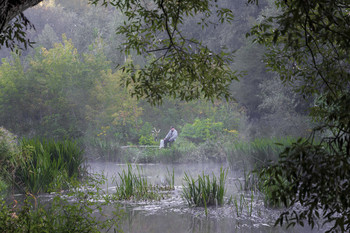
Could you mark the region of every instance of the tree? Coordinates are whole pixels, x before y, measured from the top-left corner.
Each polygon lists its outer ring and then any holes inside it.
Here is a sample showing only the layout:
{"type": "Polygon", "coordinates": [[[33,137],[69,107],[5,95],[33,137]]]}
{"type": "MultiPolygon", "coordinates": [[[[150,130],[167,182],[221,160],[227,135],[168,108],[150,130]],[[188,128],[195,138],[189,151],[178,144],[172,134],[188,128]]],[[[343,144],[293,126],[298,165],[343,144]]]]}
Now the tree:
{"type": "MultiPolygon", "coordinates": [[[[123,46],[127,54],[135,50],[138,55],[148,56],[152,61],[142,67],[138,67],[133,63],[128,63],[121,68],[132,77],[126,83],[132,87],[130,93],[138,98],[144,98],[154,104],[161,103],[163,96],[177,97],[187,101],[203,97],[207,99],[222,98],[230,99],[229,86],[232,81],[238,79],[238,75],[230,70],[228,64],[231,60],[230,54],[223,51],[215,52],[194,38],[183,34],[181,30],[181,26],[186,18],[196,15],[203,15],[199,23],[204,27],[210,24],[218,24],[231,21],[233,17],[231,10],[219,7],[215,0],[195,1],[191,0],[183,1],[155,1],[145,2],[141,1],[97,0],[89,0],[93,4],[111,5],[122,11],[127,18],[128,22],[118,28],[118,33],[123,34],[127,39],[123,46]],[[207,19],[212,16],[212,21],[207,19]]],[[[17,14],[21,13],[28,5],[34,6],[38,1],[20,1],[19,7],[17,14]]],[[[24,31],[22,26],[20,32],[19,42],[23,43],[24,31]]],[[[11,36],[4,39],[7,48],[6,41],[15,42],[11,36]]],[[[13,30],[22,23],[12,25],[9,30],[13,30]]],[[[10,31],[0,31],[6,36],[11,35],[10,31]]],[[[10,9],[2,11],[2,16],[8,14],[10,9]]]]}
{"type": "Polygon", "coordinates": [[[18,45],[23,44],[25,48],[32,43],[26,38],[26,34],[25,30],[29,28],[33,28],[34,27],[24,15],[23,12],[27,9],[36,5],[43,0],[4,0],[0,2],[0,48],[4,46],[13,49],[18,45]]]}
{"type": "Polygon", "coordinates": [[[277,13],[262,20],[260,24],[254,27],[250,34],[256,36],[256,41],[267,46],[266,62],[271,69],[279,74],[282,81],[293,85],[296,92],[300,94],[306,99],[315,98],[315,103],[311,110],[310,115],[320,123],[308,140],[301,140],[289,147],[281,154],[280,161],[266,168],[262,174],[270,176],[267,185],[278,187],[274,193],[274,199],[283,200],[288,209],[279,218],[276,223],[293,225],[298,224],[303,225],[306,220],[313,228],[320,217],[326,223],[332,223],[329,232],[348,232],[350,228],[350,182],[350,108],[349,104],[350,98],[350,23],[349,18],[350,2],[345,0],[314,0],[310,1],[296,0],[276,0],[277,13]],[[320,142],[315,141],[314,137],[316,133],[322,134],[320,142]],[[296,207],[300,204],[301,208],[296,207]]]}

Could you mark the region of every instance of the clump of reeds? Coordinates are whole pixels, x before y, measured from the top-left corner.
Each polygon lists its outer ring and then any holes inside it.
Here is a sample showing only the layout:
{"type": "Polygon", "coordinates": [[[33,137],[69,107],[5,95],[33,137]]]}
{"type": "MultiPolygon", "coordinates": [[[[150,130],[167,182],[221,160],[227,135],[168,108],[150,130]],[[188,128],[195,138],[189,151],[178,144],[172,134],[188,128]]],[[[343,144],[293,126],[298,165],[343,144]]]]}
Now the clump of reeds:
{"type": "Polygon", "coordinates": [[[52,188],[59,189],[65,188],[70,179],[74,179],[79,178],[84,171],[83,164],[83,152],[76,142],[67,139],[62,141],[31,139],[23,139],[20,143],[20,152],[11,159],[11,171],[7,174],[7,178],[19,188],[31,193],[54,191],[52,188]]]}
{"type": "Polygon", "coordinates": [[[276,161],[278,159],[279,155],[284,149],[287,146],[292,144],[297,139],[290,137],[286,137],[284,138],[262,138],[247,142],[237,141],[233,143],[228,145],[224,148],[230,165],[232,167],[242,162],[246,165],[250,165],[255,168],[261,166],[266,165],[267,162],[272,160],[276,161]]]}
{"type": "Polygon", "coordinates": [[[187,201],[188,205],[193,206],[204,206],[206,210],[207,215],[207,206],[212,205],[220,205],[224,204],[225,184],[226,179],[228,170],[221,168],[220,171],[219,181],[213,173],[212,175],[212,179],[210,179],[209,175],[202,174],[202,176],[198,174],[198,179],[196,180],[185,173],[184,180],[185,182],[182,195],[185,200],[187,201]]]}
{"type": "Polygon", "coordinates": [[[120,200],[128,200],[132,199],[137,200],[158,200],[164,198],[164,194],[159,191],[170,190],[172,187],[162,187],[153,185],[148,183],[147,178],[143,174],[142,168],[136,166],[137,173],[134,172],[131,164],[128,164],[128,168],[126,172],[124,169],[121,173],[118,173],[120,181],[117,185],[116,190],[115,197],[120,200]]]}

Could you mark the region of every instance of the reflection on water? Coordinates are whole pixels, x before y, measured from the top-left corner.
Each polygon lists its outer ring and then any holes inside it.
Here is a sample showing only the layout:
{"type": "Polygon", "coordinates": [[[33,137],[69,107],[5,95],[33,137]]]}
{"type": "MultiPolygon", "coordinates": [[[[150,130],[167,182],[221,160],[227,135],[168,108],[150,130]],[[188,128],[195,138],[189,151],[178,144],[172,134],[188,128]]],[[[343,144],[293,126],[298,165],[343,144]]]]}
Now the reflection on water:
{"type": "MultiPolygon", "coordinates": [[[[316,230],[312,230],[308,227],[287,229],[280,227],[272,227],[275,219],[279,214],[278,210],[265,208],[263,202],[257,198],[253,201],[253,209],[252,213],[248,213],[243,205],[243,211],[238,217],[236,213],[236,206],[232,204],[221,207],[209,207],[207,217],[203,208],[198,207],[194,208],[189,208],[181,197],[182,183],[185,172],[193,177],[196,177],[204,172],[206,174],[214,173],[218,178],[220,167],[228,168],[227,164],[207,163],[200,163],[187,165],[181,164],[138,164],[150,183],[164,185],[169,174],[174,168],[175,178],[175,190],[171,193],[170,197],[162,201],[144,202],[121,202],[122,207],[125,211],[125,215],[122,222],[122,228],[125,233],[177,233],[181,232],[196,233],[242,233],[249,232],[253,233],[292,232],[323,232],[316,230]]],[[[90,163],[90,172],[95,173],[103,173],[107,178],[109,182],[105,187],[110,192],[115,191],[115,182],[111,180],[118,180],[118,173],[127,168],[126,164],[107,163],[90,163]]],[[[237,195],[239,191],[237,183],[242,179],[242,171],[233,171],[229,170],[228,174],[227,185],[228,190],[225,196],[237,195]]]]}

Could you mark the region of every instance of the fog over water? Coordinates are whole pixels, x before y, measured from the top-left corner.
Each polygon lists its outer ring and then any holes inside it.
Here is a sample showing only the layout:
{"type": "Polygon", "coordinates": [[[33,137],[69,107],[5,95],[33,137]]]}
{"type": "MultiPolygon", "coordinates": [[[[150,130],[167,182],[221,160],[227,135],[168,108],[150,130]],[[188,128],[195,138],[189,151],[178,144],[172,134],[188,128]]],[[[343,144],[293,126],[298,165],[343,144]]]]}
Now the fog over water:
{"type": "MultiPolygon", "coordinates": [[[[208,216],[205,216],[205,212],[204,207],[189,207],[181,195],[184,173],[196,177],[200,174],[214,174],[218,177],[221,167],[229,169],[226,183],[227,191],[225,195],[227,199],[231,195],[241,196],[240,185],[244,180],[242,171],[234,171],[230,170],[227,163],[211,163],[176,164],[133,164],[133,167],[139,166],[142,170],[144,175],[150,183],[154,184],[165,185],[168,172],[174,169],[175,177],[175,190],[170,192],[170,196],[160,201],[121,201],[121,207],[125,212],[122,222],[122,228],[124,232],[135,233],[167,232],[172,233],[182,232],[205,233],[226,233],[233,232],[242,233],[249,232],[253,233],[288,232],[298,232],[302,233],[315,232],[324,232],[316,229],[313,230],[309,227],[301,228],[299,227],[287,229],[278,226],[273,228],[274,219],[278,217],[279,210],[268,208],[265,207],[262,199],[256,196],[253,202],[253,210],[251,214],[247,213],[247,206],[249,203],[244,204],[242,215],[237,216],[235,207],[233,203],[215,207],[208,207],[208,216]]],[[[108,185],[103,187],[111,192],[115,192],[115,182],[118,182],[118,178],[111,180],[117,176],[123,169],[127,169],[127,165],[118,163],[106,162],[93,162],[89,164],[91,173],[102,173],[108,178],[108,185]]],[[[245,194],[246,201],[250,201],[250,194],[245,194]]]]}

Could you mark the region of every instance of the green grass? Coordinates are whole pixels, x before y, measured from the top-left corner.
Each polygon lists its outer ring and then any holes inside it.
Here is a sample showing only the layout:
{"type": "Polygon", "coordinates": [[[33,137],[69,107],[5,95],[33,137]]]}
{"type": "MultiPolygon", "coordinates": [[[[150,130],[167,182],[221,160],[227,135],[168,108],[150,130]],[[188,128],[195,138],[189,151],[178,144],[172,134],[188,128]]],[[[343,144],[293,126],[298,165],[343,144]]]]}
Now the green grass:
{"type": "Polygon", "coordinates": [[[80,177],[84,171],[83,162],[83,152],[76,142],[69,140],[60,141],[32,139],[22,139],[20,143],[20,151],[12,161],[11,165],[13,174],[7,174],[7,178],[20,189],[26,192],[35,193],[54,191],[56,191],[51,189],[61,189],[66,188],[70,179],[76,179],[80,177]]]}
{"type": "Polygon", "coordinates": [[[216,177],[213,173],[212,175],[212,179],[210,179],[210,176],[203,173],[202,176],[198,175],[198,179],[196,180],[185,173],[184,180],[185,184],[182,186],[184,186],[182,194],[183,197],[187,202],[189,206],[200,206],[205,207],[207,215],[207,206],[214,205],[224,205],[225,183],[227,175],[227,170],[220,168],[220,174],[218,181],[216,177]]]}
{"type": "Polygon", "coordinates": [[[270,161],[276,161],[278,158],[280,153],[284,150],[285,147],[290,145],[297,140],[291,137],[286,137],[284,138],[262,138],[247,142],[241,141],[231,143],[225,146],[225,152],[229,163],[231,167],[236,167],[234,166],[243,167],[241,163],[244,163],[244,167],[248,165],[255,168],[265,165],[270,161]]]}
{"type": "MultiPolygon", "coordinates": [[[[127,164],[128,168],[120,173],[118,173],[120,181],[117,183],[116,192],[114,195],[116,199],[121,200],[159,200],[163,198],[165,194],[159,191],[168,191],[174,188],[170,186],[160,187],[162,186],[156,186],[149,184],[147,178],[143,174],[143,169],[136,165],[137,172],[134,171],[131,164],[127,164]]],[[[171,179],[174,180],[174,177],[171,179]]]]}

